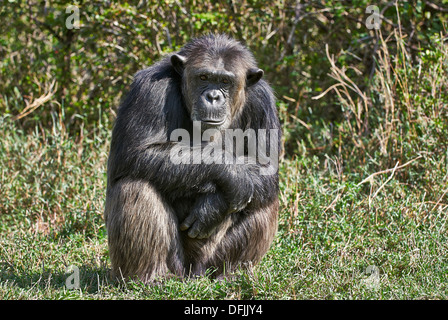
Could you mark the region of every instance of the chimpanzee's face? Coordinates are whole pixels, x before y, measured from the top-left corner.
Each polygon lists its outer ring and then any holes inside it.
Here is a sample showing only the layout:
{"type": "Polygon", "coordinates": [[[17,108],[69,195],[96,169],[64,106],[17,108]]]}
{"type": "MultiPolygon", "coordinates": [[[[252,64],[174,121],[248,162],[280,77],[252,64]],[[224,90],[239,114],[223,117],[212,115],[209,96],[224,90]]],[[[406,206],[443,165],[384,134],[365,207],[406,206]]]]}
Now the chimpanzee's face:
{"type": "Polygon", "coordinates": [[[238,94],[238,90],[241,80],[231,71],[226,69],[223,61],[220,57],[215,63],[211,64],[210,63],[192,67],[186,66],[184,74],[184,95],[188,95],[186,98],[192,121],[201,121],[202,128],[227,128],[231,122],[231,107],[234,101],[234,97],[238,94]]]}
{"type": "Polygon", "coordinates": [[[228,128],[238,110],[242,109],[245,102],[246,94],[246,88],[258,82],[261,78],[263,74],[262,70],[257,68],[240,70],[236,67],[242,64],[236,62],[239,57],[228,58],[217,56],[213,59],[204,56],[203,60],[195,56],[194,63],[190,63],[185,57],[176,54],[171,57],[171,62],[176,71],[182,76],[182,93],[192,121],[201,121],[201,125],[203,129],[212,128],[223,129],[228,128]]]}

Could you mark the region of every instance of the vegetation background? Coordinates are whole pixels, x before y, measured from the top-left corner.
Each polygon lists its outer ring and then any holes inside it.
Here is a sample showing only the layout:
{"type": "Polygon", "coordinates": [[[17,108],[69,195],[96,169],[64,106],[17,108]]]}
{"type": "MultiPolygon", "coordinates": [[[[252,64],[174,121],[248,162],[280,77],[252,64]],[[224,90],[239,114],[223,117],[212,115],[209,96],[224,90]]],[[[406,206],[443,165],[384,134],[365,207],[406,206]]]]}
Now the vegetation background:
{"type": "Polygon", "coordinates": [[[1,0],[0,5],[0,227],[0,299],[434,299],[446,299],[448,295],[447,217],[448,209],[448,30],[448,1],[367,1],[282,0],[158,1],[27,1],[1,0]],[[262,263],[251,272],[239,272],[235,278],[217,282],[206,277],[186,280],[170,279],[150,288],[138,282],[124,283],[110,279],[107,239],[102,215],[105,195],[106,165],[111,129],[119,102],[132,80],[134,73],[180,47],[190,39],[208,32],[225,32],[244,42],[253,52],[275,90],[284,136],[284,157],[281,164],[280,223],[277,238],[262,263]],[[66,287],[69,266],[78,266],[80,273],[80,288],[72,291],[66,287]],[[368,29],[366,23],[373,13],[365,11],[369,5],[376,5],[380,12],[380,29],[368,29]],[[69,5],[79,8],[79,29],[66,27],[74,17],[69,5]]]}

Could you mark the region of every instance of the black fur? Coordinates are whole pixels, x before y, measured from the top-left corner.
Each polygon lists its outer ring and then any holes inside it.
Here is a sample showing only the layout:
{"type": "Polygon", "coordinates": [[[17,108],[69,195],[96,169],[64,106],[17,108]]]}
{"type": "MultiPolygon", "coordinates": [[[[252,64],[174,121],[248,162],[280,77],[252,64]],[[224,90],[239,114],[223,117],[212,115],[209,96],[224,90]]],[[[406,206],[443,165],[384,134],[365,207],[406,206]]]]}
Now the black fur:
{"type": "MultiPolygon", "coordinates": [[[[173,250],[179,254],[169,254],[168,272],[182,275],[189,272],[202,273],[210,266],[221,270],[226,263],[233,266],[247,262],[256,263],[266,251],[276,230],[278,198],[278,174],[260,175],[261,164],[173,164],[170,160],[170,151],[178,142],[169,141],[172,131],[179,128],[186,129],[193,137],[193,124],[182,87],[182,75],[173,68],[171,55],[152,66],[137,73],[129,92],[119,109],[113,131],[108,166],[108,192],[105,216],[109,234],[109,246],[118,248],[112,261],[114,271],[129,276],[136,275],[143,279],[152,279],[156,266],[150,266],[145,270],[124,270],[124,260],[139,257],[133,255],[131,247],[125,247],[116,243],[128,229],[120,225],[121,217],[133,214],[116,208],[122,204],[111,204],[116,194],[112,191],[122,181],[137,181],[149,184],[162,200],[165,206],[174,212],[174,224],[178,226],[179,240],[174,241],[173,250]],[[262,218],[271,221],[264,226],[269,243],[258,250],[256,242],[247,240],[250,236],[242,233],[253,232],[263,239],[263,229],[256,231],[258,226],[250,226],[251,216],[261,215],[260,211],[269,216],[262,218]],[[224,238],[214,244],[215,256],[197,258],[197,253],[190,251],[197,247],[206,246],[225,224],[224,238]],[[246,250],[248,255],[241,254],[240,250],[246,250]],[[223,252],[217,254],[221,246],[223,252]],[[110,216],[121,216],[115,219],[110,216]],[[253,247],[240,247],[245,245],[253,247]]],[[[280,129],[273,92],[264,80],[255,79],[255,84],[244,87],[246,100],[232,119],[228,128],[253,129],[280,129]]],[[[212,51],[227,41],[244,53],[239,56],[231,55],[232,60],[245,59],[252,54],[237,42],[224,36],[208,36],[190,42],[179,54],[189,59],[189,50],[212,51]]],[[[238,61],[239,65],[247,64],[252,69],[256,67],[252,61],[238,61]]],[[[280,131],[276,143],[280,151],[280,131]]],[[[202,148],[192,145],[191,150],[202,148]]],[[[166,249],[153,247],[154,251],[166,249]]],[[[139,237],[135,231],[131,237],[139,237]]],[[[135,202],[141,201],[136,194],[135,202]]],[[[226,57],[223,48],[221,56],[226,57]]],[[[143,245],[151,247],[151,242],[143,245]]],[[[147,212],[148,218],[153,213],[147,212]]]]}

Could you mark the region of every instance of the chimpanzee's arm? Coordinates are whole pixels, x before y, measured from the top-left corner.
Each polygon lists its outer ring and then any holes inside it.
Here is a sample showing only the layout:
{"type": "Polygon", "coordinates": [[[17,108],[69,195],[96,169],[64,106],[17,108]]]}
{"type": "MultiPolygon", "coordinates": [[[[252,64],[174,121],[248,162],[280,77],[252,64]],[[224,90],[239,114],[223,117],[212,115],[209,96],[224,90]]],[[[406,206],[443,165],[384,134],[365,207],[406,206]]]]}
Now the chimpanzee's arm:
{"type": "Polygon", "coordinates": [[[113,131],[109,162],[109,183],[113,184],[120,179],[127,177],[149,181],[163,194],[182,192],[186,195],[190,192],[207,192],[213,190],[203,190],[204,186],[211,187],[214,183],[219,191],[223,193],[228,201],[230,208],[236,210],[245,206],[253,194],[253,185],[250,172],[244,166],[228,164],[209,164],[173,163],[170,159],[171,150],[178,143],[169,141],[169,131],[182,125],[185,121],[189,121],[189,117],[183,105],[179,85],[170,75],[170,69],[159,64],[137,74],[130,91],[120,107],[113,131]]]}

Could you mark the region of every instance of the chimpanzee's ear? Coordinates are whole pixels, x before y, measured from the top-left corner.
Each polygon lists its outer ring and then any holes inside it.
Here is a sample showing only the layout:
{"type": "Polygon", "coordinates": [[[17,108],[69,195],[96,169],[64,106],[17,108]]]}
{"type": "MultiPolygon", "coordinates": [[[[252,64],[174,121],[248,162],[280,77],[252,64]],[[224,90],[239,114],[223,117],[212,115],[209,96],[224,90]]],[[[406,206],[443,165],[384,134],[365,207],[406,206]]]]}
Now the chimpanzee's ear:
{"type": "Polygon", "coordinates": [[[184,66],[186,59],[186,58],[178,54],[175,54],[171,56],[171,63],[173,67],[179,75],[182,75],[184,70],[184,66]]]}
{"type": "Polygon", "coordinates": [[[264,71],[260,69],[252,68],[247,71],[246,79],[246,83],[247,87],[251,86],[257,83],[262,77],[264,73],[264,71]]]}

